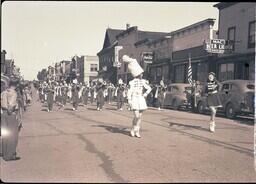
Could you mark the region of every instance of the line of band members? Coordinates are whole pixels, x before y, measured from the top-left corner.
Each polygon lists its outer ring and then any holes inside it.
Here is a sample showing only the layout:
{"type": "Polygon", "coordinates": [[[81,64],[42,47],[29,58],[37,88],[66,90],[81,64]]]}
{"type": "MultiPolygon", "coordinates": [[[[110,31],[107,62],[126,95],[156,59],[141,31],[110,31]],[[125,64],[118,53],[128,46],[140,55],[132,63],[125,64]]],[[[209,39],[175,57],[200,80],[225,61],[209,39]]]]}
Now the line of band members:
{"type": "MultiPolygon", "coordinates": [[[[46,102],[48,106],[47,112],[52,112],[54,103],[63,108],[67,103],[72,103],[74,111],[78,110],[79,103],[85,106],[96,102],[97,106],[97,110],[102,110],[105,103],[109,103],[110,104],[115,101],[117,102],[117,110],[123,110],[123,106],[127,103],[127,94],[129,87],[120,79],[116,86],[109,82],[103,80],[99,80],[90,84],[73,82],[71,83],[51,81],[45,82],[40,82],[38,89],[37,87],[37,92],[39,96],[39,100],[43,103],[46,102]]],[[[162,106],[164,98],[164,94],[167,88],[162,82],[158,85],[151,85],[153,89],[151,94],[148,95],[147,102],[150,107],[154,102],[159,108],[162,106]]]]}

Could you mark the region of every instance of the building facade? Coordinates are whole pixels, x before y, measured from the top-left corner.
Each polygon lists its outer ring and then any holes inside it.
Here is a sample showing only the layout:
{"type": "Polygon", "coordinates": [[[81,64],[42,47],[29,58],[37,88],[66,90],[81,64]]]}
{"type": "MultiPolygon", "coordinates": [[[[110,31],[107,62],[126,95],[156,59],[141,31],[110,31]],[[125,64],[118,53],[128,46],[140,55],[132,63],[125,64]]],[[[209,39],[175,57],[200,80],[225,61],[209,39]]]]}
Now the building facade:
{"type": "Polygon", "coordinates": [[[117,83],[117,67],[113,66],[114,62],[115,54],[115,46],[117,46],[117,41],[116,36],[120,33],[124,31],[125,30],[114,29],[108,28],[105,33],[105,36],[102,50],[101,51],[97,53],[97,55],[99,59],[99,71],[98,75],[105,80],[109,80],[111,82],[115,84],[117,83]]]}
{"type": "Polygon", "coordinates": [[[6,52],[7,51],[3,50],[1,52],[1,75],[3,73],[4,74],[6,70],[5,64],[6,56],[6,52]]]}
{"type": "MultiPolygon", "coordinates": [[[[132,79],[131,75],[126,64],[121,61],[122,56],[126,54],[133,58],[137,59],[140,64],[141,60],[141,55],[143,51],[137,47],[138,42],[148,39],[149,40],[153,40],[158,38],[168,33],[158,32],[141,31],[135,26],[131,27],[127,24],[125,30],[119,30],[107,29],[105,36],[103,48],[97,55],[99,56],[100,69],[99,76],[105,76],[102,74],[106,74],[104,79],[108,79],[115,84],[120,77],[125,83],[132,79]],[[119,61],[123,64],[119,67],[113,66],[115,59],[115,46],[120,46],[124,47],[119,51],[119,61]]],[[[145,51],[150,50],[146,47],[143,47],[147,50],[145,51]]]]}
{"type": "Polygon", "coordinates": [[[217,76],[220,81],[231,79],[236,79],[255,80],[255,14],[256,4],[252,2],[250,3],[223,3],[225,2],[217,4],[213,6],[219,9],[219,22],[218,39],[224,39],[229,42],[232,46],[232,52],[224,54],[219,54],[216,62],[217,66],[217,76]]]}
{"type": "MultiPolygon", "coordinates": [[[[127,27],[127,29],[116,36],[118,44],[119,45],[123,47],[123,49],[119,51],[120,58],[125,54],[131,57],[136,59],[142,66],[145,71],[147,71],[147,65],[144,65],[142,61],[142,57],[141,57],[143,52],[147,52],[151,50],[150,48],[145,47],[140,47],[140,50],[139,48],[135,46],[139,43],[137,42],[146,41],[144,40],[152,41],[160,38],[168,34],[164,32],[156,32],[144,31],[138,30],[138,26],[135,26],[131,27],[127,27]],[[142,48],[146,49],[142,51],[142,48]]],[[[132,78],[132,77],[129,71],[126,63],[123,63],[119,69],[118,67],[117,74],[117,78],[121,78],[125,83],[128,83],[132,78]]],[[[147,72],[145,72],[144,75],[147,75],[147,72]]]]}
{"type": "Polygon", "coordinates": [[[154,83],[159,83],[160,80],[162,80],[166,83],[169,83],[170,81],[170,68],[172,49],[172,42],[170,34],[158,39],[157,39],[148,43],[147,44],[147,45],[153,54],[153,60],[152,64],[149,64],[149,80],[153,82],[154,83]]]}
{"type": "Polygon", "coordinates": [[[192,72],[192,76],[193,80],[199,81],[201,82],[205,82],[207,78],[208,72],[213,71],[214,73],[216,69],[215,62],[213,61],[216,55],[207,52],[204,48],[204,42],[216,38],[216,31],[213,30],[213,26],[215,22],[215,19],[207,19],[202,21],[201,21],[178,30],[171,32],[172,48],[172,53],[170,69],[170,81],[174,83],[187,83],[187,71],[188,67],[189,59],[191,60],[192,72]]]}
{"type": "Polygon", "coordinates": [[[84,79],[83,77],[83,82],[87,83],[88,85],[94,78],[95,80],[98,76],[99,66],[99,60],[98,56],[93,56],[85,55],[84,58],[84,66],[83,75],[84,79]]]}

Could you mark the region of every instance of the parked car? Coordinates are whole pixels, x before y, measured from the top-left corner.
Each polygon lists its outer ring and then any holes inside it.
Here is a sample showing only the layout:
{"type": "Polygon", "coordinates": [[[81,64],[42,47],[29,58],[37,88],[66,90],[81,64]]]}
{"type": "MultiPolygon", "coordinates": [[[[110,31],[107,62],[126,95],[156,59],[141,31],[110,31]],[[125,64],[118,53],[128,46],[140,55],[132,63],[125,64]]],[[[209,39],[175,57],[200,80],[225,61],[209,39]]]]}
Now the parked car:
{"type": "Polygon", "coordinates": [[[178,109],[182,107],[186,107],[190,106],[190,105],[187,98],[187,93],[190,89],[191,92],[191,88],[190,84],[182,83],[175,83],[168,85],[164,100],[164,104],[163,102],[164,107],[170,107],[174,109],[178,109]]]}
{"type": "MultiPolygon", "coordinates": [[[[229,80],[221,82],[220,90],[219,93],[222,104],[223,107],[218,109],[220,111],[224,112],[227,118],[232,118],[236,117],[236,115],[245,115],[249,116],[254,114],[255,86],[254,81],[246,80],[229,80]]],[[[198,99],[197,104],[198,111],[199,113],[203,113],[208,110],[207,103],[207,98],[204,94],[198,99]]]]}

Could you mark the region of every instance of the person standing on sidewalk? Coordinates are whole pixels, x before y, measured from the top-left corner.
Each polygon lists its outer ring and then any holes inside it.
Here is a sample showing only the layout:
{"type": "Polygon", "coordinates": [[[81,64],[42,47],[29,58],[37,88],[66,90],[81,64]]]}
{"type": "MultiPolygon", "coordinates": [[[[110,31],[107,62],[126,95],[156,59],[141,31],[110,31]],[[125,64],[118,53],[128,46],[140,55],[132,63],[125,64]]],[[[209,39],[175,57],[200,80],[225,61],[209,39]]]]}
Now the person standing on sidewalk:
{"type": "Polygon", "coordinates": [[[17,156],[16,150],[18,142],[18,136],[20,128],[19,126],[19,122],[17,116],[18,108],[17,93],[15,89],[18,83],[18,79],[13,77],[10,81],[9,88],[5,89],[1,94],[1,126],[2,146],[2,155],[4,160],[7,161],[14,160],[18,160],[21,158],[17,156]]]}
{"type": "Polygon", "coordinates": [[[143,73],[144,72],[140,65],[138,64],[137,60],[129,57],[130,56],[124,55],[122,58],[124,62],[128,63],[128,68],[134,78],[134,79],[129,82],[129,88],[127,96],[128,96],[128,102],[132,109],[134,113],[133,126],[130,133],[132,137],[136,136],[136,137],[140,138],[140,126],[141,122],[142,114],[147,108],[146,100],[145,99],[150,92],[151,88],[148,84],[146,80],[142,79],[143,73]],[[143,93],[144,88],[145,89],[146,89],[145,93],[143,93]]]}
{"type": "Polygon", "coordinates": [[[207,97],[207,101],[209,108],[211,112],[211,116],[210,121],[209,128],[211,132],[215,132],[215,118],[217,110],[218,107],[222,107],[221,101],[219,96],[218,91],[220,87],[220,83],[216,80],[215,74],[216,73],[210,72],[208,76],[207,86],[206,89],[207,97]]]}

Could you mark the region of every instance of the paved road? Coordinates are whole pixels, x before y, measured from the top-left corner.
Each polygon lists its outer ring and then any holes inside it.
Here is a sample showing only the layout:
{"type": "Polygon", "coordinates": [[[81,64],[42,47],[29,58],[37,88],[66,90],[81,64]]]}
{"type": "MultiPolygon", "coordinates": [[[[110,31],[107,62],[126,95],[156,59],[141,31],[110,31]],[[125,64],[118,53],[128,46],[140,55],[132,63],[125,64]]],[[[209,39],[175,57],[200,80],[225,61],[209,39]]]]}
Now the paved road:
{"type": "Polygon", "coordinates": [[[129,136],[129,132],[133,115],[131,111],[116,111],[115,106],[107,105],[103,111],[96,111],[95,105],[90,105],[86,108],[81,106],[77,112],[71,111],[71,105],[59,110],[55,105],[54,112],[48,113],[43,105],[35,100],[24,117],[23,128],[20,134],[18,152],[22,160],[6,162],[1,159],[1,179],[6,182],[234,182],[238,181],[249,182],[256,182],[256,174],[254,169],[253,144],[254,127],[240,122],[219,117],[216,119],[217,125],[215,133],[209,133],[208,128],[209,116],[180,111],[168,110],[159,111],[154,109],[147,110],[143,116],[141,138],[133,138],[129,136]]]}

